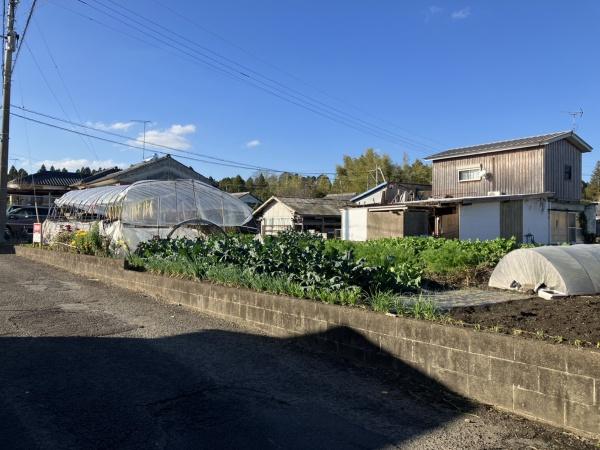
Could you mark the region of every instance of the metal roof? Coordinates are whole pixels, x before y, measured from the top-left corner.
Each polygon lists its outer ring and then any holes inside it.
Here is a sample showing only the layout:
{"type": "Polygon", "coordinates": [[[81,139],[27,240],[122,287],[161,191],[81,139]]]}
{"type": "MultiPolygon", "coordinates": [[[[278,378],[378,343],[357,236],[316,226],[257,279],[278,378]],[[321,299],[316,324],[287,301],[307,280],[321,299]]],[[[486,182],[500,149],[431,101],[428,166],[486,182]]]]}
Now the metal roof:
{"type": "Polygon", "coordinates": [[[329,199],[333,199],[340,200],[349,201],[358,194],[355,192],[351,192],[353,193],[332,193],[328,194],[323,198],[329,199]]]}
{"type": "Polygon", "coordinates": [[[350,203],[348,201],[328,198],[306,198],[284,197],[277,197],[273,196],[257,209],[254,213],[255,216],[273,202],[280,202],[299,215],[322,216],[338,216],[341,214],[339,210],[350,203]]]}
{"type": "Polygon", "coordinates": [[[451,149],[425,157],[426,160],[438,160],[473,155],[511,150],[535,147],[546,145],[561,139],[567,139],[582,152],[588,152],[592,150],[592,147],[582,139],[574,131],[560,131],[541,135],[488,143],[465,147],[451,149]]]}
{"type": "Polygon", "coordinates": [[[385,181],[366,191],[361,193],[350,199],[353,203],[359,200],[367,197],[387,187],[389,182],[385,181]]]}

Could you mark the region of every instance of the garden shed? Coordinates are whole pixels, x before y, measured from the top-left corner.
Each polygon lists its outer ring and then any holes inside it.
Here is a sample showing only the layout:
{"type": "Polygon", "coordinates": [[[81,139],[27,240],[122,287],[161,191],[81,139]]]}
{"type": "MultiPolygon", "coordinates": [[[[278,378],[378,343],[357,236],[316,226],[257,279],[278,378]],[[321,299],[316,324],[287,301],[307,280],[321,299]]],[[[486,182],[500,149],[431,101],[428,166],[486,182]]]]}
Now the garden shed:
{"type": "Polygon", "coordinates": [[[546,246],[534,248],[524,248],[512,251],[502,258],[494,270],[489,281],[489,287],[505,289],[536,290],[543,288],[565,295],[588,295],[600,293],[600,244],[580,244],[569,246],[546,246]]]}
{"type": "Polygon", "coordinates": [[[136,182],[130,185],[106,186],[68,192],[54,202],[54,206],[43,226],[44,242],[52,242],[60,232],[66,229],[77,230],[89,230],[93,224],[98,223],[102,234],[108,237],[115,246],[124,247],[132,251],[141,242],[156,238],[175,236],[197,237],[209,230],[239,228],[249,227],[252,221],[252,211],[245,203],[226,193],[212,186],[197,180],[177,180],[167,181],[148,180],[136,182]]]}

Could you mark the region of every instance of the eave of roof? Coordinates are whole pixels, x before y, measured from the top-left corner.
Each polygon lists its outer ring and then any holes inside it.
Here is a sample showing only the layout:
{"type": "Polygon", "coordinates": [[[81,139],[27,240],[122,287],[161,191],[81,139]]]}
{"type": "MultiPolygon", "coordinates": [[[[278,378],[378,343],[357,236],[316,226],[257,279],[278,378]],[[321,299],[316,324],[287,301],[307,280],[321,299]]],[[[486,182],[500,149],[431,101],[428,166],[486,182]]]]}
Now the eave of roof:
{"type": "Polygon", "coordinates": [[[543,146],[562,139],[567,139],[582,152],[590,152],[592,149],[591,145],[586,142],[573,131],[561,131],[537,136],[533,136],[509,140],[499,141],[470,146],[451,149],[428,156],[424,159],[434,161],[444,159],[458,158],[467,156],[521,149],[543,146]]]}
{"type": "Polygon", "coordinates": [[[278,197],[272,196],[254,211],[253,215],[256,217],[262,212],[271,204],[275,202],[278,202],[285,206],[289,211],[296,214],[305,216],[314,215],[326,217],[339,215],[338,211],[344,206],[348,204],[347,201],[335,199],[315,198],[278,197]],[[318,210],[319,207],[334,208],[335,212],[332,211],[318,210]],[[306,209],[310,209],[311,205],[316,209],[310,212],[306,212],[306,209]],[[304,205],[298,204],[302,202],[306,203],[304,205]]]}
{"type": "Polygon", "coordinates": [[[388,182],[383,182],[378,185],[350,199],[351,202],[355,202],[379,191],[388,186],[388,182]]]}

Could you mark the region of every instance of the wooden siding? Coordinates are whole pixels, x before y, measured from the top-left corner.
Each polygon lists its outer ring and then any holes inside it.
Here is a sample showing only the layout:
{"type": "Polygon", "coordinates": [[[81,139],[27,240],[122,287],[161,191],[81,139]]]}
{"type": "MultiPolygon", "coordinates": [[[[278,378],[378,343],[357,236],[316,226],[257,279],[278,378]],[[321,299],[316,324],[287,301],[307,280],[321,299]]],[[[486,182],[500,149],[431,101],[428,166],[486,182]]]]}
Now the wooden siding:
{"type": "Polygon", "coordinates": [[[581,193],[582,189],[581,184],[582,177],[581,168],[581,152],[567,140],[564,139],[547,145],[545,151],[545,183],[544,190],[548,192],[555,192],[554,198],[560,201],[579,201],[581,198],[581,193]],[[566,165],[571,165],[571,180],[565,180],[564,174],[566,165]]]}
{"type": "Polygon", "coordinates": [[[367,217],[367,239],[374,239],[392,237],[404,237],[404,211],[369,211],[367,217]]]}
{"type": "Polygon", "coordinates": [[[515,237],[518,242],[522,242],[523,232],[523,203],[522,199],[517,201],[500,202],[500,237],[507,238],[515,237]]]}
{"type": "Polygon", "coordinates": [[[544,192],[544,179],[543,175],[544,161],[544,147],[538,147],[531,149],[510,151],[443,160],[433,161],[433,197],[445,197],[484,196],[493,191],[499,191],[505,194],[524,194],[544,192]],[[487,179],[462,182],[458,181],[458,169],[476,168],[480,167],[492,175],[487,179]]]}

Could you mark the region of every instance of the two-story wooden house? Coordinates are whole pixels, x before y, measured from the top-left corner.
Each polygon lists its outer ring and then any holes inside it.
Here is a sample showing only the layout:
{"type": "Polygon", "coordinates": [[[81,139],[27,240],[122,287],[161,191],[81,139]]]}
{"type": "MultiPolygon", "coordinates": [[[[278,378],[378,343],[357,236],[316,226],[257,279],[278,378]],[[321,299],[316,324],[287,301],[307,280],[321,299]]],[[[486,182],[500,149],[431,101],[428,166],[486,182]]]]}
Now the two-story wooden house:
{"type": "Polygon", "coordinates": [[[581,203],[582,181],[582,153],[591,151],[592,147],[572,131],[567,131],[447,150],[427,157],[433,164],[432,199],[420,203],[432,206],[435,218],[435,231],[437,235],[465,239],[489,239],[514,236],[521,241],[543,243],[582,242],[584,231],[595,232],[595,219],[590,207],[590,219],[586,220],[586,206],[581,203]]]}

